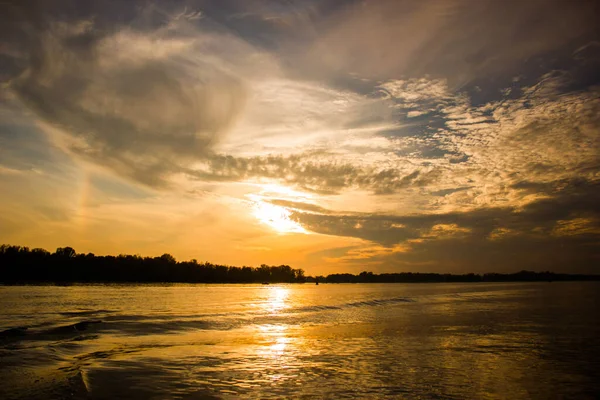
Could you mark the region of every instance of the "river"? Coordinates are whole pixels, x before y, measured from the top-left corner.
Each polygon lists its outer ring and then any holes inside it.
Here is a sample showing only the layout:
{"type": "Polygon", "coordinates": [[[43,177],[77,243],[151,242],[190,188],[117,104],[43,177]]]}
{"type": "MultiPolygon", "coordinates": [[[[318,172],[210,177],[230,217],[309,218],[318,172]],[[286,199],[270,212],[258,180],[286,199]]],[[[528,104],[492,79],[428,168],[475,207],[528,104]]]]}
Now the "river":
{"type": "Polygon", "coordinates": [[[550,283],[407,284],[181,285],[0,286],[0,399],[187,399],[296,398],[501,399],[598,398],[600,394],[600,284],[596,282],[558,282],[550,283]]]}

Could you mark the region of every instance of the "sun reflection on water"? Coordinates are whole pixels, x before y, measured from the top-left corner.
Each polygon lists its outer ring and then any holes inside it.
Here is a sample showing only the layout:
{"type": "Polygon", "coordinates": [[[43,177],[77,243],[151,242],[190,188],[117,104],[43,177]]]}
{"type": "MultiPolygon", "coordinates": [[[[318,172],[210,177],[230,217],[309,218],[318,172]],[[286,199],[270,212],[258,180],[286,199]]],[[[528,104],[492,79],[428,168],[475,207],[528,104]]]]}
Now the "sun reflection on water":
{"type": "Polygon", "coordinates": [[[267,290],[269,290],[268,296],[265,302],[263,303],[265,311],[272,313],[278,313],[285,309],[289,307],[287,303],[288,298],[289,294],[289,289],[282,287],[271,287],[267,290]]]}
{"type": "Polygon", "coordinates": [[[285,325],[274,325],[266,324],[258,327],[262,335],[262,339],[266,345],[261,353],[266,356],[278,356],[283,355],[289,342],[292,340],[286,335],[288,327],[285,325]]]}
{"type": "MultiPolygon", "coordinates": [[[[263,345],[259,351],[261,356],[276,358],[283,356],[291,343],[291,339],[288,335],[289,324],[278,324],[272,323],[270,324],[263,324],[258,326],[258,334],[263,345]]],[[[289,289],[285,287],[270,287],[263,305],[264,310],[271,315],[281,314],[287,308],[289,308],[289,289]]]]}

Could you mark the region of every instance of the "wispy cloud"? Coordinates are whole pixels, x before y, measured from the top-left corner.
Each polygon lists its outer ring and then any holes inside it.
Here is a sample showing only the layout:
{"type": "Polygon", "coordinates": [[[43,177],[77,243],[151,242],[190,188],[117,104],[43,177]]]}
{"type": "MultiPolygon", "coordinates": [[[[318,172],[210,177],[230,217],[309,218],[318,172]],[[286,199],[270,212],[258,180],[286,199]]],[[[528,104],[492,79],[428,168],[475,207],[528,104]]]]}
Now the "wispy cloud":
{"type": "MultiPolygon", "coordinates": [[[[174,36],[172,32],[185,23],[177,20],[149,34],[123,29],[116,33],[96,32],[93,21],[82,21],[75,23],[51,23],[44,31],[36,32],[38,43],[31,44],[29,58],[34,61],[20,76],[10,82],[10,89],[46,123],[62,134],[62,143],[70,151],[86,159],[106,165],[125,175],[149,184],[160,184],[167,172],[176,172],[184,165],[206,153],[218,136],[230,126],[239,114],[245,102],[246,94],[243,81],[227,67],[227,61],[214,54],[214,60],[197,56],[218,41],[214,36],[191,37],[187,35],[174,36]]],[[[224,37],[219,40],[233,42],[229,48],[248,55],[248,50],[231,38],[224,37]]]]}

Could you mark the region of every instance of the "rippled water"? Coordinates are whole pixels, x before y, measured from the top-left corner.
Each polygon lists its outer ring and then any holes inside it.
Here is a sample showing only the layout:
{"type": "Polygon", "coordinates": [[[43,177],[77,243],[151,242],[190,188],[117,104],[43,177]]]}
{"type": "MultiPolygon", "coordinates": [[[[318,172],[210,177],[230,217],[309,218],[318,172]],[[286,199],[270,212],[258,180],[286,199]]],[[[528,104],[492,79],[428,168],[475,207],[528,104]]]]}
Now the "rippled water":
{"type": "Polygon", "coordinates": [[[458,398],[597,398],[600,394],[600,339],[599,283],[566,283],[506,284],[259,285],[249,286],[233,285],[0,287],[0,398],[138,398],[151,399],[179,398],[194,399],[233,398],[458,398]]]}

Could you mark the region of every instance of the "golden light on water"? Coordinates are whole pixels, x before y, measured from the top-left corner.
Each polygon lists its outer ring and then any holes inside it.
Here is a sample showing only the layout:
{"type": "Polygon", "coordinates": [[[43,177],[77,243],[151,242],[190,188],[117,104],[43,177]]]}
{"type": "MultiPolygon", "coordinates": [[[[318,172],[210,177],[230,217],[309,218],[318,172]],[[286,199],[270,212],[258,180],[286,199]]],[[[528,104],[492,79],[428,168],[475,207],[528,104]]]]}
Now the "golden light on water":
{"type": "Polygon", "coordinates": [[[259,326],[259,329],[267,345],[262,353],[264,355],[273,356],[277,356],[283,354],[291,340],[286,334],[288,327],[287,325],[272,325],[268,324],[259,326]]]}
{"type": "Polygon", "coordinates": [[[275,345],[274,343],[271,347],[271,351],[274,353],[282,353],[285,349],[290,339],[286,337],[278,337],[276,340],[275,345]]]}
{"type": "MultiPolygon", "coordinates": [[[[258,327],[263,340],[266,346],[261,352],[264,356],[275,357],[281,356],[285,351],[291,339],[287,335],[287,331],[290,325],[270,324],[265,324],[258,327]]],[[[289,289],[284,287],[270,287],[264,303],[264,310],[272,314],[277,314],[289,307],[289,289]]]]}
{"type": "Polygon", "coordinates": [[[265,304],[265,309],[272,313],[277,313],[288,307],[287,303],[287,299],[289,295],[289,289],[282,287],[270,287],[269,290],[269,294],[265,304]]]}

